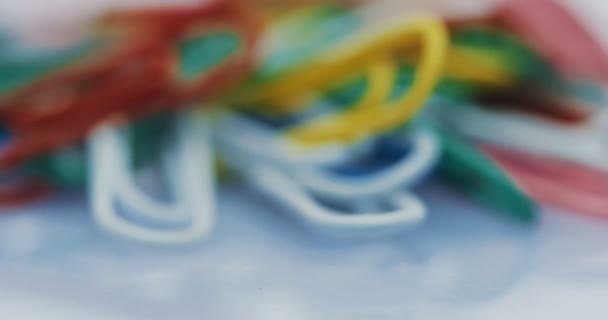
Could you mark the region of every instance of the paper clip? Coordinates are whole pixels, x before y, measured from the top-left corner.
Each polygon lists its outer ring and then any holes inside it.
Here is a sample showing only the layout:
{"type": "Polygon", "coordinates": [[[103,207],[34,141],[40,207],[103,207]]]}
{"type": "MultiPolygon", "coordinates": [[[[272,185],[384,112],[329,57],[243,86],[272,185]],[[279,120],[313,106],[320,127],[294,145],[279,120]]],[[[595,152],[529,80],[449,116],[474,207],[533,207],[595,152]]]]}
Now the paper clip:
{"type": "MultiPolygon", "coordinates": [[[[240,126],[241,130],[238,135],[232,134],[220,123],[217,133],[219,145],[229,166],[244,176],[247,182],[263,193],[292,209],[294,213],[318,230],[334,234],[351,235],[363,235],[386,234],[412,228],[422,222],[426,213],[424,205],[414,196],[407,193],[404,189],[428,173],[433,166],[438,147],[434,140],[427,135],[421,134],[413,138],[414,146],[407,154],[400,154],[398,161],[373,169],[365,175],[354,177],[348,174],[328,173],[330,166],[337,167],[343,166],[353,158],[356,149],[369,148],[368,144],[361,146],[335,146],[329,150],[327,146],[305,148],[304,156],[297,161],[292,161],[291,156],[299,145],[284,138],[280,138],[280,133],[270,134],[269,128],[262,134],[256,132],[256,126],[240,126]],[[279,138],[284,145],[291,144],[297,146],[284,148],[285,153],[273,154],[271,146],[279,138]],[[382,209],[370,212],[361,206],[363,200],[370,200],[378,204],[382,209]],[[333,208],[330,204],[337,205],[341,208],[352,207],[346,211],[333,208]]],[[[241,119],[241,124],[251,120],[241,119]]]]}
{"type": "MultiPolygon", "coordinates": [[[[414,134],[412,154],[402,155],[396,163],[376,168],[366,175],[353,180],[351,176],[326,171],[324,166],[344,164],[353,159],[356,150],[376,143],[374,136],[395,128],[407,122],[422,108],[440,78],[448,44],[446,29],[439,20],[431,17],[421,17],[413,21],[401,22],[387,26],[344,44],[287,72],[279,81],[261,84],[245,102],[275,105],[297,100],[308,92],[327,90],[360,71],[367,75],[369,86],[362,99],[345,113],[329,116],[325,114],[317,120],[292,125],[282,129],[268,128],[264,134],[240,130],[240,136],[225,134],[231,130],[220,126],[219,141],[228,157],[227,162],[244,175],[251,184],[291,208],[306,220],[320,229],[343,233],[382,233],[410,228],[422,221],[425,215],[424,206],[417,198],[400,189],[413,183],[430,171],[434,165],[438,150],[436,140],[424,133],[414,134]],[[390,99],[396,78],[397,64],[389,59],[390,53],[413,46],[416,42],[420,43],[421,56],[413,86],[394,101],[390,99]],[[329,207],[325,200],[342,205],[359,202],[359,210],[363,198],[384,202],[387,212],[345,214],[329,207]],[[298,153],[292,150],[308,150],[305,159],[327,160],[314,163],[298,160],[290,161],[285,158],[298,153]],[[282,151],[276,154],[271,150],[280,141],[282,151]],[[233,159],[247,159],[245,164],[233,159]],[[286,138],[281,136],[282,132],[288,133],[286,138]],[[327,152],[329,146],[335,152],[327,152]]],[[[240,125],[245,128],[256,130],[260,127],[240,125]]]]}
{"type": "Polygon", "coordinates": [[[448,182],[456,187],[458,191],[463,193],[483,204],[495,209],[500,213],[523,222],[529,223],[537,220],[537,207],[532,199],[515,179],[483,152],[474,145],[463,139],[459,138],[457,134],[438,128],[436,131],[441,139],[443,149],[439,169],[441,176],[448,182]]]}
{"type": "Polygon", "coordinates": [[[424,219],[426,212],[424,205],[415,197],[404,192],[387,195],[383,206],[390,208],[379,212],[354,212],[334,209],[325,205],[314,198],[300,186],[279,170],[268,165],[256,164],[245,172],[248,180],[256,189],[278,201],[290,209],[295,214],[317,230],[331,235],[354,236],[384,236],[412,228],[420,223],[424,219]]]}
{"type": "Polygon", "coordinates": [[[480,147],[509,173],[526,191],[539,201],[546,204],[553,205],[583,213],[605,217],[608,217],[608,172],[578,165],[568,162],[506,149],[495,145],[484,144],[480,147]]]}
{"type": "MultiPolygon", "coordinates": [[[[372,63],[391,54],[420,45],[423,54],[419,65],[425,75],[420,77],[413,94],[405,96],[399,104],[407,103],[416,107],[408,108],[401,108],[391,111],[401,121],[419,111],[419,104],[424,102],[432,90],[442,72],[448,40],[447,30],[440,19],[430,16],[421,16],[414,19],[399,19],[374,30],[363,32],[357,36],[345,40],[338,46],[288,70],[279,81],[273,81],[253,86],[249,91],[234,99],[238,102],[250,104],[259,104],[284,110],[294,107],[293,101],[298,101],[312,91],[323,91],[362,72],[372,63]]],[[[383,126],[389,127],[395,123],[387,117],[382,122],[383,126]]]]}
{"type": "Polygon", "coordinates": [[[453,58],[448,60],[448,68],[456,79],[473,82],[477,85],[491,90],[511,88],[515,86],[532,84],[536,86],[540,85],[560,89],[562,78],[552,65],[531,47],[511,32],[490,26],[483,25],[472,27],[463,27],[452,30],[451,39],[453,58]]]}
{"type": "Polygon", "coordinates": [[[381,153],[392,152],[391,157],[395,158],[392,163],[379,165],[379,167],[369,166],[370,172],[355,175],[340,173],[350,166],[346,163],[338,164],[335,170],[303,168],[293,174],[303,186],[320,196],[336,201],[346,202],[381,197],[385,194],[400,190],[409,189],[430,173],[438,161],[441,149],[439,141],[431,131],[426,129],[415,129],[406,131],[407,134],[395,133],[387,137],[377,138],[376,146],[366,155],[352,156],[349,162],[357,162],[357,158],[379,157],[373,153],[381,153]],[[391,151],[382,148],[383,140],[397,141],[402,146],[391,151]]]}
{"type": "MultiPolygon", "coordinates": [[[[84,143],[65,147],[51,154],[37,157],[27,161],[22,167],[31,177],[41,179],[56,188],[82,188],[87,185],[88,171],[88,155],[84,143]]],[[[126,129],[132,156],[129,160],[135,169],[139,169],[150,159],[156,159],[162,147],[161,141],[168,135],[172,128],[173,120],[173,114],[163,113],[158,115],[147,117],[130,124],[126,129]]]]}
{"type": "Polygon", "coordinates": [[[513,30],[530,45],[540,52],[546,57],[566,75],[571,75],[577,77],[590,78],[605,81],[608,76],[608,56],[602,46],[568,9],[557,0],[510,0],[502,2],[492,15],[492,19],[500,25],[513,30]],[[546,36],[550,34],[555,34],[561,36],[546,36]]]}
{"type": "Polygon", "coordinates": [[[532,153],[570,161],[602,170],[608,170],[608,142],[604,134],[608,125],[605,120],[605,112],[600,111],[588,122],[575,126],[560,124],[556,122],[512,112],[496,112],[474,106],[463,107],[445,108],[437,110],[443,121],[450,128],[470,137],[489,142],[511,147],[532,153]]]}
{"type": "Polygon", "coordinates": [[[411,22],[393,25],[396,28],[388,28],[362,36],[363,40],[346,43],[307,65],[307,69],[291,75],[287,75],[288,79],[261,89],[260,95],[270,95],[275,103],[279,100],[292,101],[308,90],[319,90],[328,89],[331,83],[340,83],[339,79],[358,70],[367,63],[369,67],[367,71],[369,86],[369,90],[362,100],[347,112],[307,123],[299,127],[292,128],[291,137],[303,143],[314,144],[336,141],[343,142],[356,140],[392,129],[408,121],[422,108],[438,82],[443,68],[447,46],[447,33],[441,22],[432,18],[420,18],[411,22]],[[411,41],[420,41],[421,55],[416,74],[416,78],[411,88],[398,98],[394,100],[389,99],[392,92],[396,75],[397,64],[387,59],[389,52],[397,50],[388,46],[407,47],[411,41]],[[303,85],[297,91],[293,85],[303,85]]]}
{"type": "MultiPolygon", "coordinates": [[[[5,208],[27,204],[41,199],[49,195],[52,190],[52,186],[42,178],[30,176],[28,171],[21,168],[18,169],[4,170],[0,176],[0,206],[5,208]]],[[[0,130],[0,149],[11,139],[10,135],[4,130],[0,130]]]]}
{"type": "Polygon", "coordinates": [[[247,116],[236,113],[219,114],[216,118],[218,122],[216,134],[221,144],[229,146],[243,156],[260,161],[272,163],[289,163],[296,167],[303,165],[326,165],[347,160],[351,153],[352,148],[340,143],[330,143],[319,146],[309,146],[296,143],[286,135],[282,134],[282,131],[247,116]]]}
{"type": "Polygon", "coordinates": [[[36,76],[31,76],[17,85],[11,84],[10,94],[3,95],[0,100],[0,111],[3,118],[8,120],[7,126],[15,132],[15,139],[0,156],[0,166],[10,167],[41,154],[52,152],[68,144],[79,142],[97,124],[118,115],[133,119],[183,106],[197,100],[216,97],[248,75],[254,64],[253,51],[261,29],[252,13],[230,2],[219,1],[221,9],[211,5],[211,10],[205,6],[118,13],[107,19],[106,24],[116,27],[120,31],[92,41],[98,45],[77,55],[70,55],[62,66],[53,65],[52,70],[37,70],[36,76]],[[135,19],[132,26],[127,22],[130,18],[135,19]]]}
{"type": "Polygon", "coordinates": [[[4,208],[9,208],[15,206],[19,206],[40,200],[48,196],[52,191],[51,186],[43,180],[24,176],[22,172],[16,171],[18,172],[4,172],[0,181],[3,181],[0,185],[0,205],[4,208]]]}
{"type": "Polygon", "coordinates": [[[128,153],[125,139],[121,136],[120,129],[112,124],[104,125],[96,129],[89,140],[91,173],[89,191],[92,208],[95,219],[105,229],[123,236],[147,242],[171,244],[193,241],[207,236],[212,229],[214,218],[214,202],[215,178],[210,122],[194,112],[185,112],[178,117],[176,126],[175,159],[165,165],[166,169],[175,168],[168,175],[173,193],[176,199],[174,204],[163,204],[149,198],[136,188],[132,175],[128,167],[128,153]],[[131,221],[117,209],[121,207],[127,209],[130,217],[137,217],[131,221]],[[144,221],[150,222],[147,226],[144,221]]]}

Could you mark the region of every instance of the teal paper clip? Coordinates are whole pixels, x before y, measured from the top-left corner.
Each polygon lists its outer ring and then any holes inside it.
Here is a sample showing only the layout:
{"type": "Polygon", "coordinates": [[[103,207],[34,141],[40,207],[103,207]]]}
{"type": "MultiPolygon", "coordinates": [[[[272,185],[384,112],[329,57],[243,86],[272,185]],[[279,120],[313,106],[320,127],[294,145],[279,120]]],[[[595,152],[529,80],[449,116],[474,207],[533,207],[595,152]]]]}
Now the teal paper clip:
{"type": "Polygon", "coordinates": [[[441,130],[437,130],[443,146],[443,152],[439,167],[440,175],[458,190],[481,203],[498,210],[500,213],[526,223],[534,223],[537,219],[537,207],[533,200],[493,161],[472,145],[451,133],[441,130]]]}

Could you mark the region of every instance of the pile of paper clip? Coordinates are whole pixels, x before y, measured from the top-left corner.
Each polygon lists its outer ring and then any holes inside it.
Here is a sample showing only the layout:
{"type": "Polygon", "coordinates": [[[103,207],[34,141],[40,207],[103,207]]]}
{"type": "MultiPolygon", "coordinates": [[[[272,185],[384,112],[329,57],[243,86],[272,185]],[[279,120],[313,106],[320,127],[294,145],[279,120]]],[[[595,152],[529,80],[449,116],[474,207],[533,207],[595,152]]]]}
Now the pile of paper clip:
{"type": "Polygon", "coordinates": [[[369,23],[355,6],[320,4],[270,10],[261,5],[247,8],[242,2],[217,0],[196,6],[113,12],[99,18],[94,35],[68,48],[30,51],[8,36],[0,37],[0,113],[2,145],[0,163],[3,179],[0,202],[7,207],[39,200],[53,190],[87,188],[92,214],[101,227],[123,236],[156,243],[180,243],[205,238],[213,228],[215,213],[214,202],[218,173],[229,172],[318,231],[342,235],[387,235],[418,227],[431,213],[411,189],[430,177],[442,180],[470,198],[527,224],[536,221],[538,203],[565,208],[575,212],[608,216],[608,124],[602,86],[608,78],[608,56],[581,23],[566,9],[553,0],[506,0],[486,16],[457,19],[411,12],[381,22],[369,23]],[[141,176],[152,171],[164,186],[160,197],[141,186],[141,176]]]}

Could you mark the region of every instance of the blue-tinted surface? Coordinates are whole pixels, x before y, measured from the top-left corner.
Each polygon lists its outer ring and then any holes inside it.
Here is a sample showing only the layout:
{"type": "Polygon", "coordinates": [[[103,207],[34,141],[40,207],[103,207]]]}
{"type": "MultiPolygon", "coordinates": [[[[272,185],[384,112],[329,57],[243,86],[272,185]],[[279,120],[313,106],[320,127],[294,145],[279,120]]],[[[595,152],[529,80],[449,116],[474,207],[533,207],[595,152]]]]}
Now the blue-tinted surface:
{"type": "Polygon", "coordinates": [[[592,316],[604,314],[608,288],[608,224],[547,209],[538,230],[526,228],[502,219],[486,210],[473,207],[447,190],[430,185],[421,188],[431,210],[430,219],[420,230],[388,239],[349,240],[319,237],[297,223],[286,211],[238,187],[223,187],[220,193],[219,218],[215,233],[208,242],[185,247],[161,248],[134,243],[107,235],[96,228],[89,215],[84,199],[77,195],[66,195],[38,208],[27,209],[0,217],[0,280],[4,280],[0,293],[10,296],[15,289],[24,297],[34,297],[38,304],[44,303],[50,313],[69,310],[132,318],[165,319],[169,317],[184,319],[437,319],[448,316],[452,319],[570,319],[581,314],[590,316],[584,319],[603,319],[592,316]]]}

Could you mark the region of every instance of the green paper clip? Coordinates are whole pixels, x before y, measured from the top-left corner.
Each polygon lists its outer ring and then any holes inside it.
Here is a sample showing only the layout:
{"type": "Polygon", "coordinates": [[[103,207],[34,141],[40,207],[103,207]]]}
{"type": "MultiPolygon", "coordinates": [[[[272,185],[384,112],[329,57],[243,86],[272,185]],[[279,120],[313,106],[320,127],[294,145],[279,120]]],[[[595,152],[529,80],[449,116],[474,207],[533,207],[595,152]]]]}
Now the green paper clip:
{"type": "MultiPolygon", "coordinates": [[[[28,173],[35,177],[41,178],[55,186],[67,188],[75,188],[85,186],[87,182],[88,172],[88,157],[85,148],[81,145],[68,147],[55,153],[42,156],[31,160],[25,164],[25,168],[28,173]]],[[[135,168],[143,167],[150,159],[154,159],[160,151],[161,145],[160,141],[173,129],[173,115],[158,114],[136,122],[129,127],[129,134],[130,147],[133,151],[132,166],[135,168]]]]}
{"type": "Polygon", "coordinates": [[[443,152],[439,167],[439,172],[444,179],[458,190],[479,202],[487,206],[497,209],[500,213],[526,223],[534,223],[537,219],[537,207],[533,200],[493,161],[472,145],[451,133],[441,130],[437,130],[443,146],[443,152]]]}
{"type": "MultiPolygon", "coordinates": [[[[205,72],[222,62],[241,46],[241,41],[237,36],[230,33],[216,33],[189,38],[180,43],[178,49],[178,66],[182,80],[192,82],[203,76],[205,72]]],[[[26,171],[35,177],[41,178],[57,187],[74,188],[86,185],[88,173],[88,157],[85,148],[81,145],[73,145],[51,154],[47,154],[30,160],[24,164],[26,171]]],[[[37,77],[86,57],[94,47],[83,46],[49,55],[41,55],[39,60],[27,61],[17,64],[10,61],[0,61],[0,71],[6,71],[3,78],[0,74],[0,91],[33,81],[37,77]]],[[[139,120],[130,125],[128,129],[131,149],[133,153],[132,165],[136,168],[140,168],[150,159],[154,159],[160,150],[161,144],[157,142],[172,130],[173,124],[173,114],[163,113],[139,120]]]]}
{"type": "Polygon", "coordinates": [[[0,95],[6,95],[18,89],[31,83],[52,72],[58,70],[74,63],[77,61],[85,59],[99,50],[103,47],[103,43],[92,41],[87,41],[69,48],[51,52],[43,52],[27,59],[13,56],[9,57],[4,57],[0,61],[0,95]]]}

